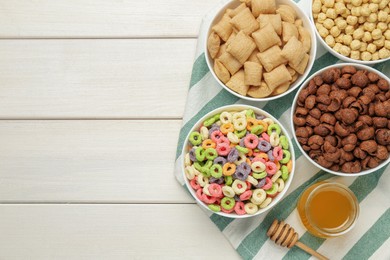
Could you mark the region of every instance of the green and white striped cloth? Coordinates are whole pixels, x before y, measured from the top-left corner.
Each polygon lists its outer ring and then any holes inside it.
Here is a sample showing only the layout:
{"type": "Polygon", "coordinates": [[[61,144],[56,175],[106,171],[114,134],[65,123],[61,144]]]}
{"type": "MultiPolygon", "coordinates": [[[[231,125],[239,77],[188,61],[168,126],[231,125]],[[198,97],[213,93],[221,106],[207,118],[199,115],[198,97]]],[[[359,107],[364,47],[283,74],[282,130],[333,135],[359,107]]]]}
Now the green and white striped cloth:
{"type": "MultiPolygon", "coordinates": [[[[300,241],[318,251],[331,259],[390,259],[390,165],[386,166],[374,173],[358,177],[339,177],[323,171],[311,164],[300,152],[294,139],[293,141],[296,157],[296,171],[292,183],[283,199],[274,207],[262,215],[244,219],[232,219],[205,212],[229,241],[243,259],[262,259],[267,256],[271,259],[309,259],[311,256],[296,247],[289,250],[276,245],[266,237],[266,231],[274,219],[284,220],[296,229],[300,237],[300,241]],[[360,215],[356,226],[348,233],[341,237],[329,239],[321,239],[313,236],[307,232],[300,222],[296,209],[297,200],[304,189],[310,185],[321,180],[329,180],[345,184],[355,193],[360,204],[360,215]]],[[[237,98],[222,88],[213,78],[206,65],[204,44],[206,31],[213,15],[227,1],[225,0],[205,16],[201,25],[196,53],[196,58],[193,67],[184,117],[179,139],[176,155],[175,175],[178,181],[185,187],[181,169],[182,162],[181,153],[184,140],[190,129],[202,116],[214,109],[225,105],[236,104],[249,104],[263,109],[279,119],[292,137],[289,119],[291,105],[296,91],[277,100],[266,102],[250,102],[237,98]]],[[[318,49],[314,65],[311,71],[313,73],[326,66],[341,62],[329,53],[318,42],[318,49]]],[[[385,74],[390,76],[390,61],[373,66],[385,74]]],[[[309,13],[309,0],[302,0],[298,4],[309,13]]]]}

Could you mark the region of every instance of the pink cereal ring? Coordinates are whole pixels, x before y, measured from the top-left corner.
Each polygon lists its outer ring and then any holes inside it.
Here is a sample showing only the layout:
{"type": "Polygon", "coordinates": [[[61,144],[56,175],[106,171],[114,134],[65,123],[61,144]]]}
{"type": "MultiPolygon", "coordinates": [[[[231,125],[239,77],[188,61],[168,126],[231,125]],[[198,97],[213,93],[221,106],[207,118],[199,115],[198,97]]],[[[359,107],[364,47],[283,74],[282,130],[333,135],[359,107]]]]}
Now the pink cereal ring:
{"type": "Polygon", "coordinates": [[[226,144],[230,145],[230,143],[229,139],[224,136],[223,136],[218,139],[216,141],[217,144],[222,143],[228,143],[226,144]]]}
{"type": "Polygon", "coordinates": [[[256,157],[252,159],[252,163],[255,162],[261,162],[265,164],[266,162],[266,160],[264,158],[256,157]]]}
{"type": "Polygon", "coordinates": [[[266,170],[264,170],[268,173],[266,174],[273,175],[277,172],[277,167],[275,163],[268,161],[270,162],[266,162],[265,164],[266,166],[266,170]]]}
{"type": "Polygon", "coordinates": [[[197,198],[202,201],[203,189],[204,188],[199,188],[198,190],[197,188],[196,194],[197,198]]]}
{"type": "Polygon", "coordinates": [[[190,186],[195,190],[197,190],[201,187],[198,183],[196,179],[197,178],[192,179],[190,182],[190,186]]]}
{"type": "Polygon", "coordinates": [[[244,208],[244,203],[240,201],[236,202],[236,203],[234,207],[234,211],[237,213],[235,214],[242,215],[246,214],[246,212],[244,208]]]}
{"type": "Polygon", "coordinates": [[[232,213],[234,210],[234,208],[233,208],[229,210],[227,210],[222,207],[221,206],[221,211],[225,213],[232,213]]]}
{"type": "Polygon", "coordinates": [[[226,143],[220,143],[218,144],[217,145],[216,150],[218,154],[219,155],[223,156],[227,156],[229,153],[231,149],[230,145],[226,143]]]}
{"type": "Polygon", "coordinates": [[[207,204],[213,204],[216,200],[216,198],[206,195],[208,194],[203,193],[202,196],[202,201],[206,203],[207,204]]]}
{"type": "Polygon", "coordinates": [[[212,197],[216,197],[216,198],[220,197],[222,193],[222,189],[220,185],[215,183],[213,183],[209,185],[208,189],[210,193],[210,194],[212,197]]]}
{"type": "Polygon", "coordinates": [[[252,134],[249,134],[245,137],[244,142],[245,146],[250,149],[255,149],[257,146],[259,142],[258,137],[256,135],[252,134]]]}
{"type": "Polygon", "coordinates": [[[217,131],[213,131],[210,136],[213,141],[216,142],[222,137],[224,137],[223,133],[219,130],[215,130],[217,131]]]}
{"type": "Polygon", "coordinates": [[[240,200],[245,201],[243,200],[248,200],[250,199],[252,195],[252,191],[250,190],[248,190],[246,191],[239,196],[240,200]]]}
{"type": "Polygon", "coordinates": [[[270,141],[270,138],[268,134],[264,132],[264,134],[263,132],[261,136],[263,139],[264,140],[268,142],[270,141]]]}
{"type": "Polygon", "coordinates": [[[274,148],[273,151],[273,155],[275,159],[275,160],[279,161],[282,160],[283,156],[283,151],[281,147],[278,146],[274,148]]]}
{"type": "MultiPolygon", "coordinates": [[[[216,198],[214,205],[215,204],[220,205],[221,203],[221,199],[223,198],[216,198]]],[[[221,206],[221,208],[222,208],[222,207],[221,206]]]]}
{"type": "Polygon", "coordinates": [[[262,189],[267,190],[271,188],[272,188],[272,184],[273,184],[271,179],[268,177],[266,177],[266,182],[264,186],[263,185],[262,189]]]}
{"type": "Polygon", "coordinates": [[[252,185],[250,182],[246,181],[247,187],[246,191],[247,190],[250,190],[252,185]]]}

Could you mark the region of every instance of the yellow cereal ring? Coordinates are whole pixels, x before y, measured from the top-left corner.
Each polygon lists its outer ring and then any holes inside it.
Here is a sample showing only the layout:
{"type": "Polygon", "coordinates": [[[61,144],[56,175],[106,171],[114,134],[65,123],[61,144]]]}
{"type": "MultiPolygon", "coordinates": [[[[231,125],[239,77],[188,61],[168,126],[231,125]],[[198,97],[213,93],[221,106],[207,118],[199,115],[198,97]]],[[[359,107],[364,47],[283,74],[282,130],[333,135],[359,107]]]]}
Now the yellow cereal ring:
{"type": "Polygon", "coordinates": [[[234,174],[236,170],[236,165],[233,163],[225,163],[223,166],[222,171],[224,176],[230,176],[234,174]]]}
{"type": "Polygon", "coordinates": [[[292,170],[292,160],[291,160],[287,162],[287,166],[286,164],[289,174],[292,170]]]}
{"type": "Polygon", "coordinates": [[[233,124],[229,122],[229,123],[222,124],[220,127],[220,131],[225,135],[226,135],[230,132],[233,132],[234,130],[233,124]]]}
{"type": "Polygon", "coordinates": [[[248,131],[252,131],[251,130],[253,127],[258,125],[258,120],[257,120],[254,118],[247,118],[247,127],[246,127],[248,131]]]}
{"type": "Polygon", "coordinates": [[[210,139],[207,139],[203,141],[202,144],[202,148],[206,149],[211,148],[216,148],[216,143],[210,139]]]}
{"type": "Polygon", "coordinates": [[[262,125],[264,130],[262,131],[267,132],[268,126],[268,125],[265,121],[261,120],[257,120],[258,125],[262,125]]]}

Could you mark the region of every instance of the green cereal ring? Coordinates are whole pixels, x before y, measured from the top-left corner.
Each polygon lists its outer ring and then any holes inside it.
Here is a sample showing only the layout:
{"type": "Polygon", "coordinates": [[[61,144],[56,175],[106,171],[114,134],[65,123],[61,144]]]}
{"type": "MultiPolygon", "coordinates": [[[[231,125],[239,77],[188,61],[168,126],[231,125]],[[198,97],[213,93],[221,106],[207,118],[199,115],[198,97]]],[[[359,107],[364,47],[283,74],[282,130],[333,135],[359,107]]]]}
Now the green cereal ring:
{"type": "Polygon", "coordinates": [[[257,126],[253,126],[251,130],[251,133],[256,135],[260,135],[264,130],[264,127],[261,125],[255,125],[257,126]]]}
{"type": "Polygon", "coordinates": [[[283,159],[279,161],[280,163],[285,164],[290,160],[291,156],[290,152],[288,150],[284,150],[283,148],[283,159]]]}
{"type": "Polygon", "coordinates": [[[206,155],[205,151],[202,147],[198,147],[195,151],[196,160],[199,161],[204,161],[206,157],[206,155]]]}
{"type": "Polygon", "coordinates": [[[213,161],[212,160],[208,160],[204,165],[203,167],[208,168],[206,169],[211,169],[209,168],[213,165],[213,161]]]}
{"type": "Polygon", "coordinates": [[[194,162],[194,164],[193,164],[196,170],[201,171],[204,164],[199,162],[194,162]]]}
{"type": "Polygon", "coordinates": [[[216,114],[215,116],[212,117],[215,119],[215,122],[220,120],[220,115],[222,114],[218,113],[220,114],[216,114]]]}
{"type": "Polygon", "coordinates": [[[225,185],[230,186],[232,185],[233,180],[232,176],[226,176],[224,177],[225,185]]]}
{"type": "Polygon", "coordinates": [[[287,150],[289,147],[289,145],[288,140],[286,136],[282,135],[281,137],[280,135],[279,142],[281,145],[283,149],[287,150]]]}
{"type": "Polygon", "coordinates": [[[235,205],[235,200],[233,198],[225,197],[223,199],[222,197],[221,204],[222,208],[226,209],[227,210],[232,210],[235,205]]]}
{"type": "Polygon", "coordinates": [[[211,117],[207,119],[203,122],[203,125],[207,127],[212,125],[216,121],[214,117],[211,117]]]}
{"type": "Polygon", "coordinates": [[[270,195],[276,194],[278,191],[278,185],[274,183],[272,184],[272,188],[268,190],[266,190],[266,193],[270,195]]]}
{"type": "Polygon", "coordinates": [[[252,175],[255,179],[261,179],[266,177],[267,175],[266,171],[262,171],[264,172],[256,173],[253,172],[252,175]]]}
{"type": "Polygon", "coordinates": [[[246,112],[246,117],[251,118],[255,118],[255,114],[253,110],[252,109],[248,109],[246,112]]]}
{"type": "Polygon", "coordinates": [[[217,149],[211,148],[207,148],[205,151],[205,155],[208,160],[214,160],[218,155],[217,151],[215,150],[217,149]]]}
{"type": "Polygon", "coordinates": [[[245,154],[249,152],[250,151],[246,148],[238,145],[234,147],[240,152],[245,154]]]}
{"type": "Polygon", "coordinates": [[[209,203],[208,208],[214,212],[220,212],[221,211],[221,207],[218,205],[214,204],[210,204],[209,203]]]}
{"type": "Polygon", "coordinates": [[[288,170],[287,166],[283,165],[281,168],[282,175],[281,176],[284,181],[286,181],[288,178],[289,177],[288,170]]]}
{"type": "Polygon", "coordinates": [[[234,134],[239,138],[241,138],[245,136],[247,131],[246,129],[240,131],[236,130],[235,129],[234,134]]]}
{"type": "Polygon", "coordinates": [[[210,177],[211,175],[210,169],[206,167],[202,167],[200,171],[204,177],[210,177]]]}
{"type": "Polygon", "coordinates": [[[222,177],[222,166],[218,164],[215,164],[211,166],[210,169],[211,176],[215,178],[219,178],[222,177]]]}
{"type": "Polygon", "coordinates": [[[200,133],[196,131],[195,131],[191,133],[189,137],[189,141],[190,141],[192,145],[198,145],[202,143],[202,138],[200,133]]]}
{"type": "Polygon", "coordinates": [[[281,129],[279,125],[277,124],[271,124],[270,126],[269,124],[267,131],[268,135],[271,135],[273,131],[277,131],[276,132],[279,136],[281,132],[281,129]]]}

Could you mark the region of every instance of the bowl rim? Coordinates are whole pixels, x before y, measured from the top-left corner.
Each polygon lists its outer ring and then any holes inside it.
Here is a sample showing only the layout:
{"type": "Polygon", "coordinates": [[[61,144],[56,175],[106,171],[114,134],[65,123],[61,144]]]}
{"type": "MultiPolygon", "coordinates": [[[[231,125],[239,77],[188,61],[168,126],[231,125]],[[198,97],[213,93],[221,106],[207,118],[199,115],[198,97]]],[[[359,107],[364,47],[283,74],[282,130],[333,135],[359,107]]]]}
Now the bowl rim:
{"type": "MultiPolygon", "coordinates": [[[[211,20],[207,25],[206,37],[204,37],[203,42],[206,63],[213,77],[221,87],[237,97],[243,99],[250,101],[258,102],[262,102],[274,100],[280,98],[289,94],[298,88],[308,76],[313,66],[316,59],[317,47],[317,43],[315,33],[315,28],[313,28],[313,24],[310,19],[306,12],[293,1],[287,1],[284,3],[294,7],[294,10],[298,13],[301,20],[306,20],[307,26],[304,27],[310,31],[311,39],[310,59],[306,68],[304,74],[300,75],[297,80],[293,83],[294,87],[290,87],[287,91],[275,96],[271,96],[263,98],[255,98],[247,96],[244,96],[232,90],[219,80],[214,71],[213,66],[214,59],[209,56],[207,45],[207,41],[209,36],[211,32],[211,28],[215,23],[216,18],[220,16],[225,10],[231,6],[239,5],[243,3],[236,0],[231,0],[226,3],[218,9],[213,11],[214,12],[211,20]]],[[[278,1],[286,1],[284,0],[275,0],[278,1]]]]}
{"type": "Polygon", "coordinates": [[[312,164],[326,172],[332,173],[332,174],[345,177],[352,177],[365,175],[376,171],[387,165],[390,161],[390,157],[380,164],[377,167],[362,171],[358,173],[349,173],[337,172],[326,168],[320,165],[316,162],[304,151],[302,147],[299,143],[296,136],[295,132],[295,128],[293,120],[294,113],[296,109],[297,105],[297,101],[299,94],[307,85],[310,81],[312,79],[326,70],[332,68],[338,68],[346,66],[353,66],[361,71],[362,69],[377,73],[380,76],[385,79],[390,83],[390,79],[386,75],[379,71],[373,68],[363,64],[350,63],[346,63],[342,62],[344,63],[339,63],[328,66],[321,69],[317,71],[310,76],[305,81],[300,87],[297,92],[293,100],[291,108],[290,119],[290,123],[292,131],[292,134],[296,142],[298,147],[301,152],[312,164]]]}
{"type": "Polygon", "coordinates": [[[312,8],[313,4],[313,0],[310,0],[309,3],[310,6],[309,15],[312,26],[315,32],[315,34],[317,38],[323,47],[334,56],[341,60],[345,62],[352,63],[356,63],[364,65],[372,65],[384,62],[390,60],[390,57],[383,59],[382,59],[367,61],[353,59],[349,57],[344,56],[337,52],[326,43],[324,39],[320,36],[318,31],[315,25],[315,21],[313,15],[312,8]]]}
{"type": "Polygon", "coordinates": [[[219,107],[209,112],[197,121],[191,128],[184,140],[183,147],[181,152],[182,160],[180,168],[181,168],[182,176],[184,179],[186,187],[189,191],[191,195],[195,198],[196,202],[209,212],[225,217],[237,219],[240,218],[248,218],[262,214],[266,212],[272,208],[279,203],[284,196],[288,190],[292,182],[294,175],[296,165],[296,161],[294,148],[291,137],[286,129],[280,122],[280,121],[273,116],[269,113],[259,108],[250,105],[240,104],[233,104],[219,107]],[[282,133],[287,137],[289,144],[289,151],[291,155],[291,160],[293,161],[292,168],[287,181],[284,188],[272,201],[267,207],[258,210],[255,214],[251,215],[250,214],[240,215],[233,213],[215,212],[210,209],[201,201],[197,197],[195,192],[190,185],[188,180],[185,174],[185,167],[184,160],[186,152],[187,145],[191,132],[198,128],[201,123],[206,119],[211,116],[217,113],[224,111],[235,111],[244,110],[246,109],[252,109],[256,113],[264,115],[270,118],[279,124],[282,130],[282,133]]]}

